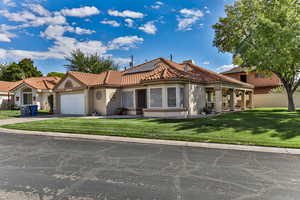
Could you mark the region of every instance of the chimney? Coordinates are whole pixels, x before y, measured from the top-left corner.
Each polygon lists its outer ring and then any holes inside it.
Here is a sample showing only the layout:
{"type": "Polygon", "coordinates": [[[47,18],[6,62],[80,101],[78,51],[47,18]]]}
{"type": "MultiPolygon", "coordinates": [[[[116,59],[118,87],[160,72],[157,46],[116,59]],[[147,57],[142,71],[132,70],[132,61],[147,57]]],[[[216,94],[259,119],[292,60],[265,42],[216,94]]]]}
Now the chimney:
{"type": "Polygon", "coordinates": [[[190,67],[188,64],[194,64],[194,61],[190,59],[191,60],[187,60],[183,61],[184,67],[184,71],[187,72],[189,71],[190,67]]]}
{"type": "Polygon", "coordinates": [[[133,58],[133,54],[131,57],[130,55],[131,61],[129,63],[129,68],[132,68],[134,64],[133,58]]]}
{"type": "Polygon", "coordinates": [[[191,58],[190,60],[186,60],[182,62],[185,64],[186,63],[191,64],[195,64],[195,63],[191,58]]]}

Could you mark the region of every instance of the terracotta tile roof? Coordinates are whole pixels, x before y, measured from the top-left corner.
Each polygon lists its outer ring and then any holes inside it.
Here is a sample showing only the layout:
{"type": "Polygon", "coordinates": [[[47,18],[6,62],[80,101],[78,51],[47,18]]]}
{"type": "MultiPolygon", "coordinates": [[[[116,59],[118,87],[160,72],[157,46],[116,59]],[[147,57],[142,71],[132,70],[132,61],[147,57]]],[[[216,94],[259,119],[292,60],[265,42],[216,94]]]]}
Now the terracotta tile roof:
{"type": "Polygon", "coordinates": [[[221,74],[226,74],[241,73],[245,73],[251,71],[251,70],[255,70],[256,68],[254,67],[251,69],[244,67],[235,67],[227,71],[221,72],[221,74]]]}
{"type": "Polygon", "coordinates": [[[99,74],[83,73],[84,72],[69,71],[68,74],[69,74],[78,80],[83,84],[87,86],[104,85],[112,85],[119,86],[121,82],[121,72],[110,70],[99,74]]]}
{"type": "Polygon", "coordinates": [[[253,86],[249,84],[241,82],[235,79],[227,77],[223,75],[216,73],[204,68],[195,65],[191,63],[176,63],[162,58],[158,58],[145,63],[123,71],[121,72],[111,70],[100,74],[94,74],[78,72],[71,71],[67,73],[79,80],[83,84],[89,86],[101,85],[122,86],[127,86],[141,84],[151,81],[172,80],[181,80],[207,84],[212,83],[221,82],[237,84],[246,87],[253,88],[253,86]]]}
{"type": "Polygon", "coordinates": [[[56,77],[31,77],[33,78],[28,78],[21,81],[16,82],[17,84],[12,88],[9,90],[13,90],[23,83],[28,85],[36,89],[45,90],[50,90],[54,88],[56,84],[60,81],[60,78],[56,77]]]}
{"type": "Polygon", "coordinates": [[[20,82],[14,82],[0,81],[0,92],[8,92],[18,84],[20,82]]]}

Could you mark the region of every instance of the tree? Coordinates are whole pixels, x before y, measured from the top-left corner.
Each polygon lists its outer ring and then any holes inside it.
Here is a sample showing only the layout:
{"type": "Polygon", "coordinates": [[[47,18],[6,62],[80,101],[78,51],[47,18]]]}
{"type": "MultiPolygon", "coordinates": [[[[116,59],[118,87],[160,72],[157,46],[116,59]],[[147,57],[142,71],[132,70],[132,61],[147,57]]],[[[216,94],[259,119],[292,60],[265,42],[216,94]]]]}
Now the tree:
{"type": "Polygon", "coordinates": [[[300,83],[300,0],[237,0],[234,5],[226,6],[226,17],[220,18],[218,23],[213,26],[215,33],[214,45],[222,52],[228,52],[233,54],[235,64],[250,68],[255,66],[257,71],[269,74],[274,73],[280,78],[288,96],[288,111],[295,111],[295,106],[293,96],[300,83]]]}
{"type": "Polygon", "coordinates": [[[46,75],[49,77],[58,77],[63,78],[65,75],[65,73],[59,72],[50,72],[46,75]]]}
{"type": "Polygon", "coordinates": [[[2,70],[1,76],[1,80],[6,81],[17,81],[21,80],[25,78],[23,70],[20,67],[17,63],[14,62],[8,65],[3,67],[2,70]]]}
{"type": "Polygon", "coordinates": [[[69,63],[70,64],[65,65],[68,70],[75,71],[98,74],[105,71],[112,70],[116,70],[118,69],[118,65],[114,63],[111,59],[100,57],[97,53],[89,55],[84,54],[80,49],[73,51],[69,57],[66,57],[66,59],[69,63]]]}
{"type": "Polygon", "coordinates": [[[26,78],[33,77],[38,77],[42,76],[42,73],[33,65],[33,61],[31,59],[27,59],[25,58],[18,63],[14,62],[5,65],[1,65],[0,80],[7,81],[18,81],[26,78]]]}
{"type": "Polygon", "coordinates": [[[31,59],[27,58],[23,59],[18,63],[18,64],[24,73],[25,78],[34,77],[40,77],[44,75],[32,64],[34,63],[31,59]]]}

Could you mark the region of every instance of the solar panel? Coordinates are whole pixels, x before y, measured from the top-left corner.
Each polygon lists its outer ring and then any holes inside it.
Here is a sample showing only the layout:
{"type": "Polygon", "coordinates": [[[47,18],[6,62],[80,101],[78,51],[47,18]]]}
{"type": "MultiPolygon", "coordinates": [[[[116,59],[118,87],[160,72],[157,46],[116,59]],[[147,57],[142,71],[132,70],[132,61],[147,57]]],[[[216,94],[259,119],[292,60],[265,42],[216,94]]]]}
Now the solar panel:
{"type": "Polygon", "coordinates": [[[133,69],[126,72],[125,74],[137,73],[142,72],[151,71],[157,66],[155,65],[161,61],[151,61],[153,62],[146,63],[142,65],[139,67],[133,69]]]}

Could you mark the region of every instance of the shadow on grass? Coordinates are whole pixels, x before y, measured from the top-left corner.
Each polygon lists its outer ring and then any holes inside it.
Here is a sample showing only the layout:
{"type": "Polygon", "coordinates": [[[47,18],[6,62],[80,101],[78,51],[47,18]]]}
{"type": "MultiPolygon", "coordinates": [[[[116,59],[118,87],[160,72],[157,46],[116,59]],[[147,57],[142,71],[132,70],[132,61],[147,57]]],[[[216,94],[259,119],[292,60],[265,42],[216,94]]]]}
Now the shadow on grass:
{"type": "Polygon", "coordinates": [[[265,110],[253,110],[241,112],[229,113],[224,114],[219,116],[210,118],[190,119],[149,119],[148,121],[160,124],[173,124],[172,126],[176,128],[176,131],[184,132],[193,130],[194,134],[199,134],[210,133],[224,130],[229,129],[237,134],[246,131],[252,134],[256,135],[265,133],[270,132],[272,137],[278,137],[283,140],[290,139],[297,136],[300,136],[300,112],[289,113],[284,109],[267,109],[265,110]]]}

